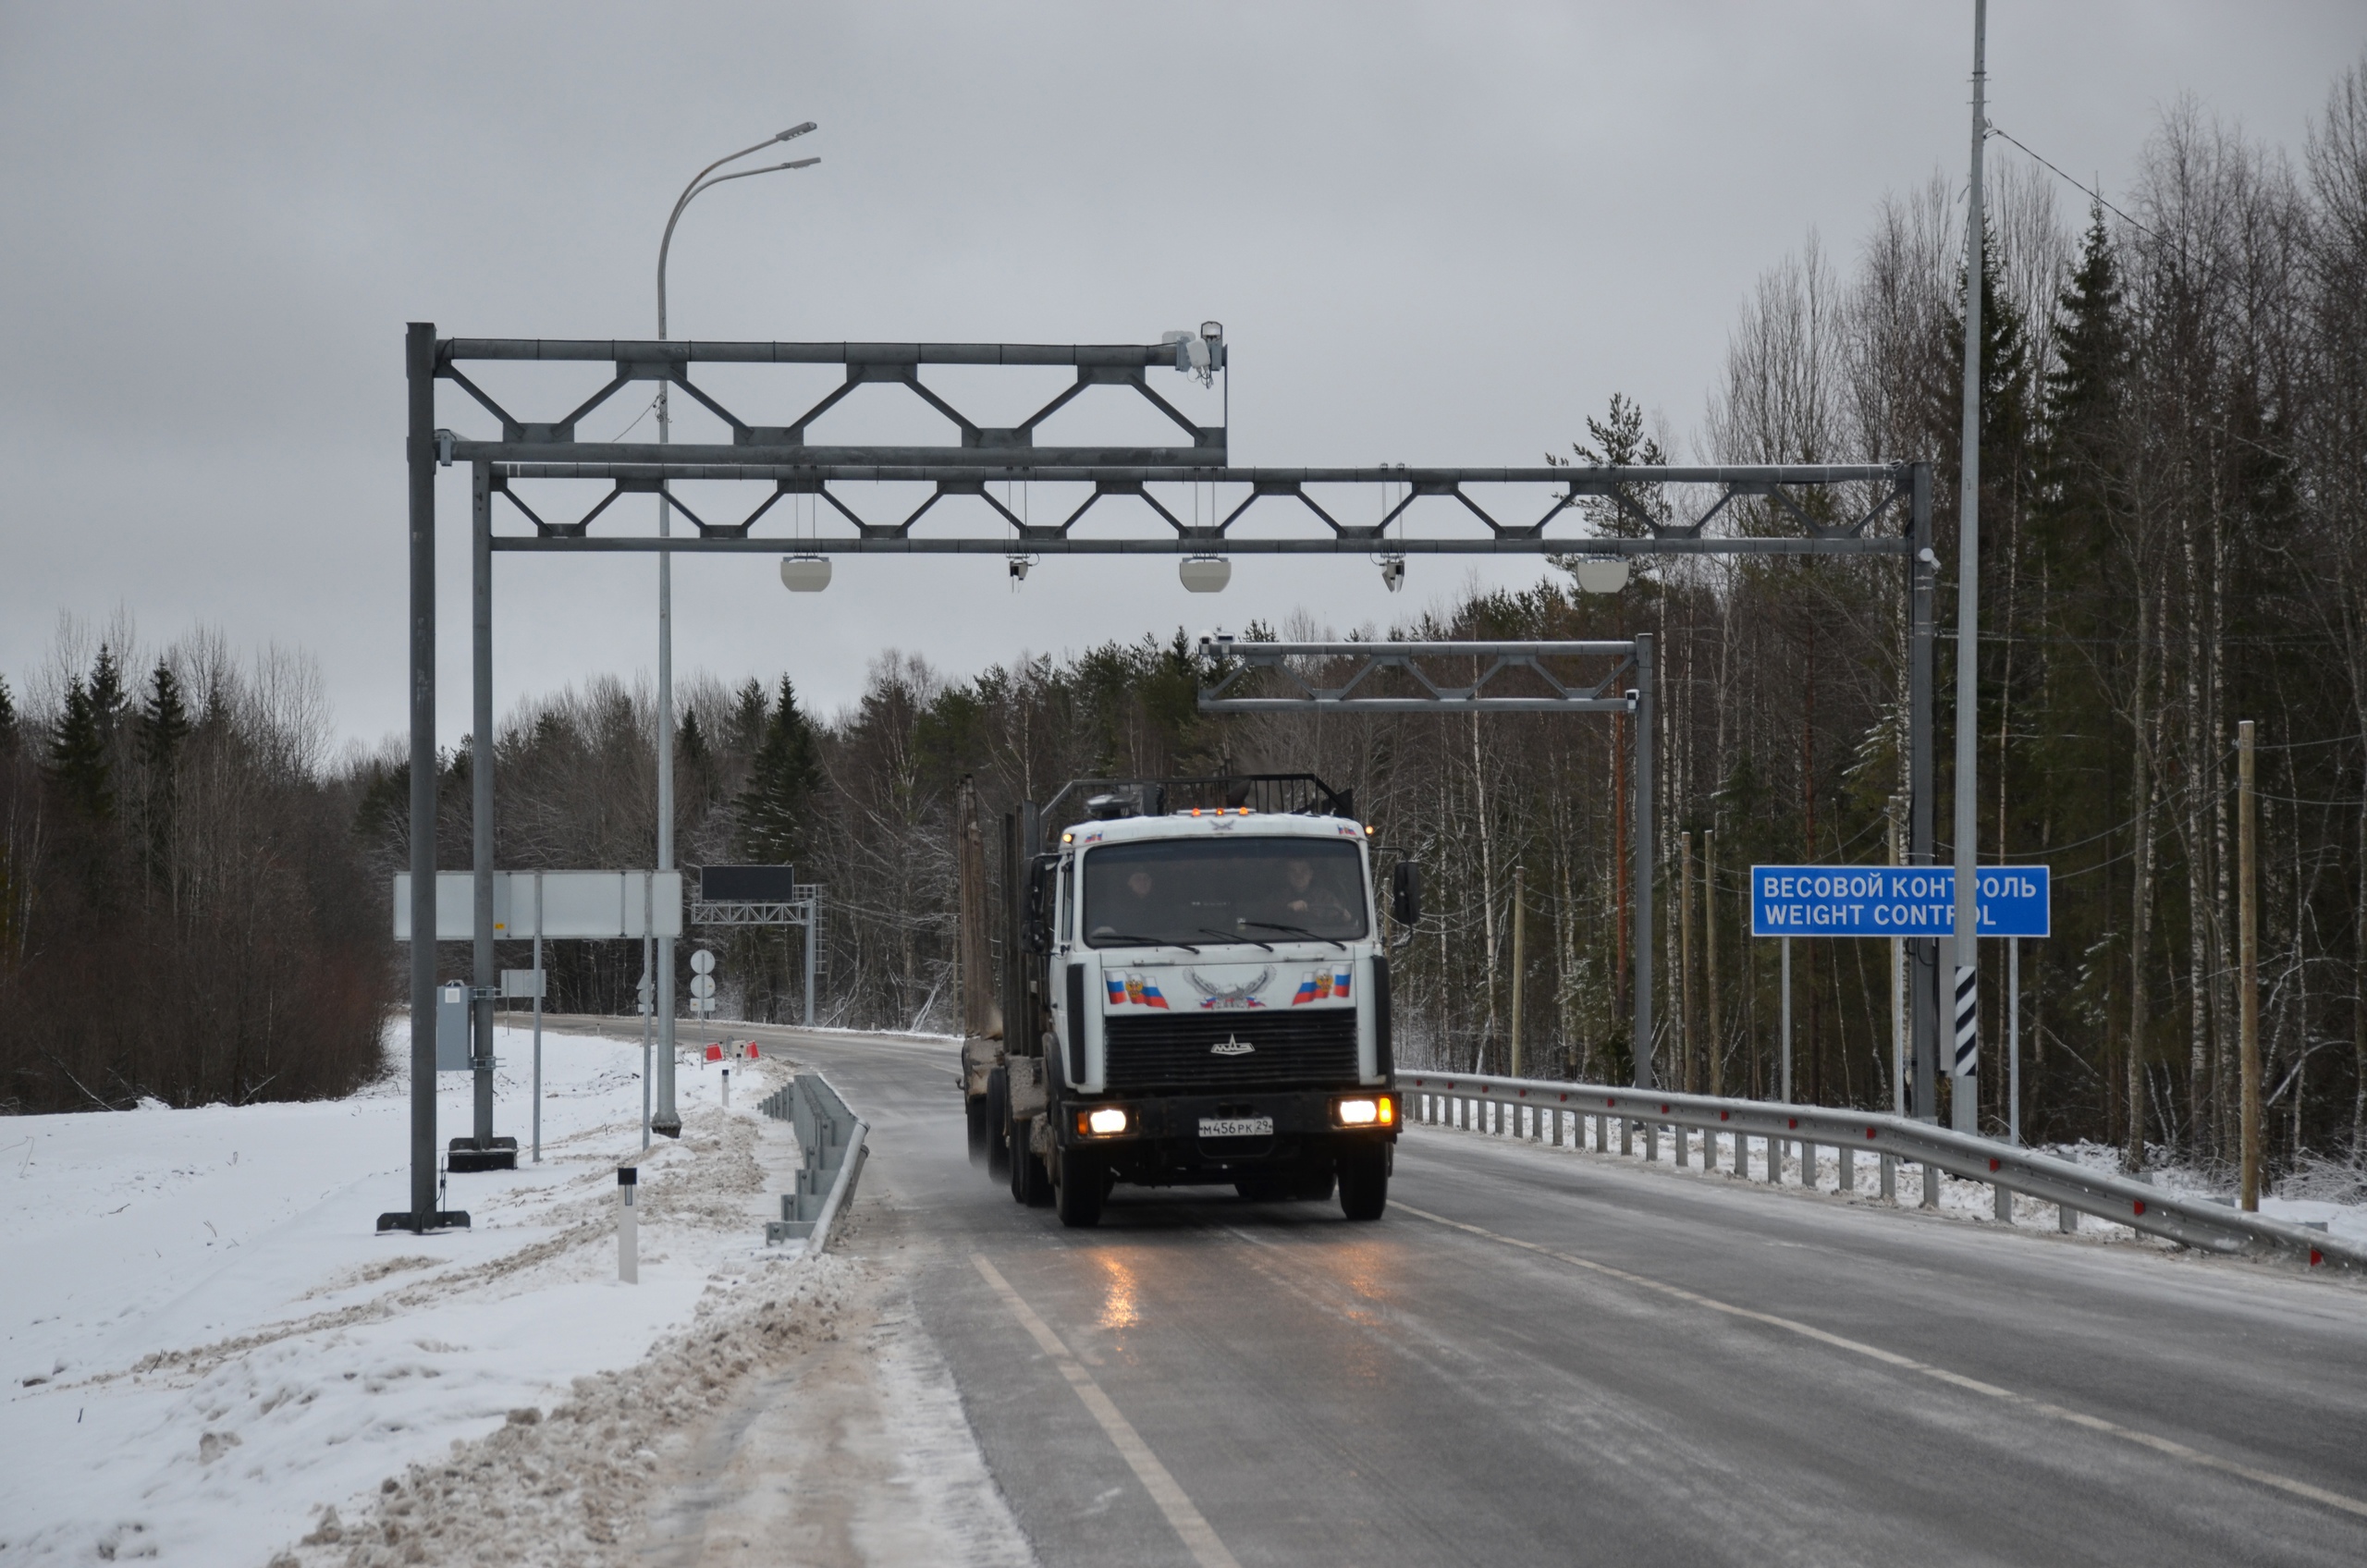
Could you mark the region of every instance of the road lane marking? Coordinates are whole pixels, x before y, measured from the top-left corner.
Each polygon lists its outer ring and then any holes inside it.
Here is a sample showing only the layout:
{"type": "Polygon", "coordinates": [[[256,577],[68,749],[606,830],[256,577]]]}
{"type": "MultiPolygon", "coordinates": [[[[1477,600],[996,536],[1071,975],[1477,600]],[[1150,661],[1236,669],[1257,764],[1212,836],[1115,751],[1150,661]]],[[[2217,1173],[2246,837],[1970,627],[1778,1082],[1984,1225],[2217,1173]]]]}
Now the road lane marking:
{"type": "Polygon", "coordinates": [[[1059,1368],[1146,1488],[1200,1568],[1241,1568],[1235,1559],[1177,1482],[1083,1366],[984,1255],[973,1254],[973,1265],[1047,1355],[1059,1368]]]}
{"type": "Polygon", "coordinates": [[[1667,1282],[1502,1234],[1394,1201],[1394,1209],[1732,1317],[1762,1324],[2043,1416],[2120,1439],[2193,1464],[2232,1476],[2366,1519],[2367,1501],[2213,1454],[2183,1443],[2036,1398],[1783,1317],[1729,1304],[1667,1282]]]}

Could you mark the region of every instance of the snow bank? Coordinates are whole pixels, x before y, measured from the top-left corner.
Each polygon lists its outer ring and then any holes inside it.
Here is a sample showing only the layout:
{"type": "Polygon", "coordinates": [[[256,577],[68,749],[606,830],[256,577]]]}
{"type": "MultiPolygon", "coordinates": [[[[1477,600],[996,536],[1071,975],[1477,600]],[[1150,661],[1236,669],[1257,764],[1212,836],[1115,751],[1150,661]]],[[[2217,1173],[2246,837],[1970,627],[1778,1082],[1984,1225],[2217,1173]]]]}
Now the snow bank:
{"type": "MultiPolygon", "coordinates": [[[[262,1562],[317,1527],[321,1502],[376,1496],[382,1481],[503,1427],[512,1413],[581,1398],[579,1378],[641,1362],[656,1341],[691,1326],[710,1288],[766,1265],[761,1224],[796,1164],[791,1133],[752,1109],[787,1069],[773,1060],[746,1064],[732,1110],[719,1108],[716,1071],[687,1061],[678,1074],[685,1139],[661,1140],[641,1165],[641,1284],[615,1283],[614,1168],[640,1154],[640,1043],[546,1034],[543,1165],[451,1179],[448,1204],[472,1212],[473,1230],[432,1237],[374,1233],[378,1212],[408,1207],[408,1092],[397,1078],[345,1101],[18,1118],[0,1125],[0,1173],[14,1199],[0,1220],[11,1268],[0,1316],[0,1557],[12,1562],[262,1562]]],[[[500,1031],[497,1129],[526,1141],[529,1041],[524,1031],[500,1031]]],[[[445,1136],[468,1126],[467,1078],[444,1075],[438,1125],[445,1136]]],[[[390,1057],[407,1060],[407,1029],[390,1031],[390,1057]]]]}

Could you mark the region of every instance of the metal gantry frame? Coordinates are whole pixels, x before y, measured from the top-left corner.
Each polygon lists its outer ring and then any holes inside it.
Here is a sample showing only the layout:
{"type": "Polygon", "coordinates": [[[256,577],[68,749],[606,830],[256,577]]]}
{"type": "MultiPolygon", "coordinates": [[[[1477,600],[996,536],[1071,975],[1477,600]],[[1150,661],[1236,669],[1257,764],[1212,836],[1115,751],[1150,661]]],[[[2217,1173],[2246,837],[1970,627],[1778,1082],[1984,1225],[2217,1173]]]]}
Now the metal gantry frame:
{"type": "MultiPolygon", "coordinates": [[[[412,323],[407,335],[414,1019],[435,1012],[435,468],[462,464],[472,475],[473,837],[480,933],[490,932],[492,873],[491,560],[501,552],[836,555],[1256,555],[1848,556],[1897,557],[1905,565],[1909,624],[1909,863],[1932,864],[1933,790],[1932,472],[1929,463],[1521,467],[1232,467],[1227,423],[1200,426],[1151,386],[1153,370],[1228,377],[1230,349],[1208,323],[1200,340],[1145,345],[834,343],[438,338],[433,324],[412,323]],[[579,423],[638,381],[679,388],[730,430],[729,443],[658,445],[581,440],[579,423]],[[833,446],[808,442],[809,427],[860,386],[900,386],[948,423],[944,445],[833,446]],[[842,383],[784,426],[749,422],[693,379],[698,366],[841,366],[842,383]],[[972,419],[925,378],[934,366],[1069,370],[1072,382],[1020,423],[998,427],[972,419]],[[1129,390],[1187,437],[1175,446],[1042,445],[1045,423],[1091,389],[1129,390]],[[483,361],[598,366],[575,401],[539,422],[512,413],[462,368],[483,361]],[[669,486],[686,481],[733,481],[770,489],[738,517],[709,521],[683,506],[669,486]],[[781,496],[811,496],[835,516],[834,533],[798,538],[755,532],[781,496]],[[656,493],[695,530],[675,538],[632,528],[613,500],[632,493],[656,493]],[[930,486],[920,505],[892,519],[865,516],[842,491],[914,482],[930,486]],[[435,383],[448,381],[500,427],[489,439],[437,424],[435,383]],[[1059,522],[1035,523],[993,492],[1002,481],[1076,496],[1059,522]],[[550,480],[607,482],[606,497],[574,517],[526,494],[550,480]],[[1664,485],[1707,486],[1715,496],[1690,518],[1665,520],[1643,500],[1664,485]],[[1138,501],[1150,529],[1097,532],[1099,503],[1120,496],[1138,501]],[[1708,531],[1739,499],[1765,501],[1758,532],[1715,535],[1708,531]],[[1608,501],[1631,526],[1618,537],[1586,532],[1581,502],[1608,501]],[[940,528],[964,496],[987,509],[991,533],[940,528]],[[497,496],[527,531],[496,533],[497,496]],[[1277,516],[1301,533],[1247,533],[1277,516]]],[[[414,1029],[411,1229],[437,1227],[434,1039],[414,1029]]],[[[1918,1116],[1932,1114],[1940,1005],[1936,945],[1918,943],[1911,983],[1918,1116]]],[[[477,1142],[491,1142],[492,943],[476,942],[477,1142]]]]}
{"type": "Polygon", "coordinates": [[[1596,713],[1632,716],[1639,738],[1632,752],[1631,851],[1634,896],[1629,909],[1632,982],[1631,1059],[1636,1087],[1654,1088],[1651,944],[1655,815],[1653,748],[1643,741],[1655,724],[1657,658],[1654,634],[1646,632],[1629,640],[1538,642],[1252,642],[1211,636],[1200,642],[1205,658],[1235,666],[1198,692],[1199,711],[1215,714],[1296,712],[1461,716],[1488,714],[1596,713]],[[1604,658],[1619,661],[1590,686],[1563,680],[1545,666],[1546,659],[1604,658]],[[1250,669],[1273,670],[1296,690],[1294,695],[1257,697],[1228,695],[1250,669]],[[1475,667],[1466,684],[1444,683],[1423,668],[1423,660],[1466,659],[1475,667]],[[1490,682],[1519,669],[1550,690],[1531,695],[1492,694],[1490,682]],[[1424,690],[1420,695],[1385,695],[1367,688],[1374,675],[1397,670],[1424,690]],[[1352,663],[1337,686],[1318,686],[1302,665],[1352,663]],[[1620,686],[1620,678],[1633,673],[1633,686],[1620,686]]]}
{"type": "Polygon", "coordinates": [[[714,927],[803,926],[804,932],[803,1005],[804,1025],[811,1028],[816,1023],[815,989],[817,968],[817,946],[821,889],[818,884],[792,884],[793,898],[783,900],[711,900],[693,899],[690,905],[685,925],[714,927]]]}

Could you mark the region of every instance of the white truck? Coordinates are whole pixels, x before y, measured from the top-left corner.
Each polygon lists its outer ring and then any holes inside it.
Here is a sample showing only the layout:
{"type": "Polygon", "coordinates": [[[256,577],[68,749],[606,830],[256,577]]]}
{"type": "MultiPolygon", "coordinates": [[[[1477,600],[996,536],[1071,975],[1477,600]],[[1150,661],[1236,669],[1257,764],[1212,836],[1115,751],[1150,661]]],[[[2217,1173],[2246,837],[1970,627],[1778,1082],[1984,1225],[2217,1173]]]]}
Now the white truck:
{"type": "MultiPolygon", "coordinates": [[[[1370,829],[1354,817],[1348,798],[1304,774],[1197,780],[1127,781],[1091,796],[1078,820],[1039,833],[1080,786],[1070,785],[1046,808],[1022,807],[1006,835],[1015,941],[1006,941],[1000,1039],[971,1038],[963,1047],[972,1149],[1025,1203],[1052,1205],[1066,1226],[1096,1225],[1113,1185],[1230,1184],[1247,1201],[1327,1200],[1335,1190],[1347,1219],[1372,1219],[1382,1214],[1401,1109],[1393,1086],[1388,960],[1372,888],[1370,829]]],[[[1419,918],[1417,868],[1404,861],[1392,879],[1392,914],[1404,926],[1419,918]]]]}

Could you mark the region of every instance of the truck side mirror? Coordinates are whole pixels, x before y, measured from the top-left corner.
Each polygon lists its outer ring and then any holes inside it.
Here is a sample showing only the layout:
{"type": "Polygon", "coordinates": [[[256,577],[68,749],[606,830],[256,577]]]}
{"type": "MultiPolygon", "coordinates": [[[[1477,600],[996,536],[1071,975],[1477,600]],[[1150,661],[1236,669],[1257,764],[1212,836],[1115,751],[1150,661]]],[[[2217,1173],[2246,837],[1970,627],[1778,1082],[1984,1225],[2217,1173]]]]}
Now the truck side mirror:
{"type": "Polygon", "coordinates": [[[1418,864],[1411,860],[1400,860],[1392,870],[1391,909],[1392,918],[1401,925],[1409,927],[1418,925],[1421,915],[1420,873],[1418,864]]]}
{"type": "Polygon", "coordinates": [[[1038,857],[1030,863],[1026,886],[1022,937],[1024,949],[1032,953],[1044,953],[1049,947],[1049,913],[1047,907],[1049,894],[1051,871],[1056,862],[1047,857],[1038,857]]]}

